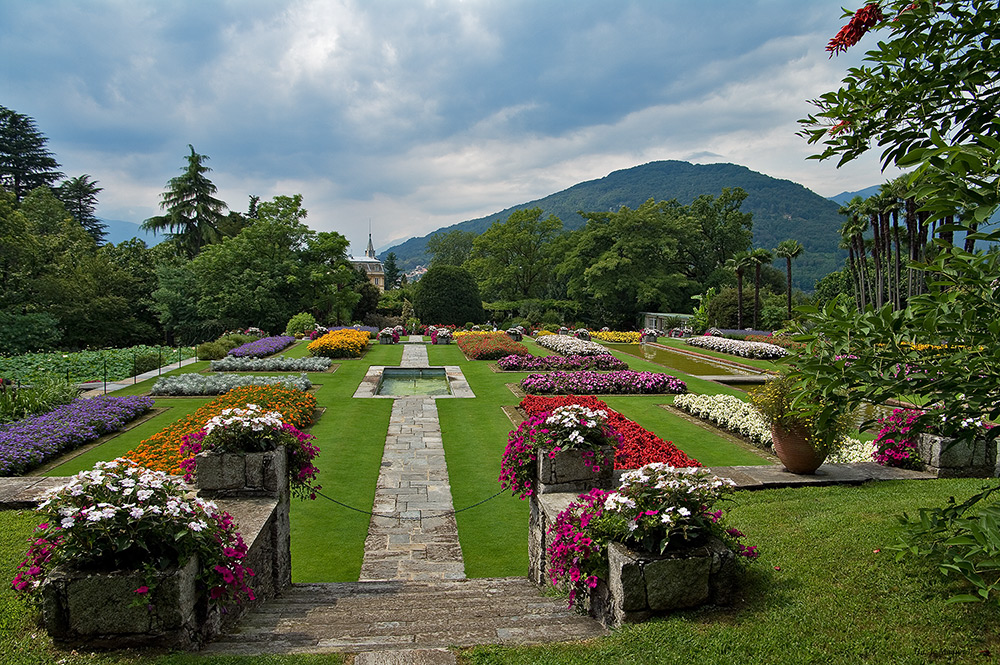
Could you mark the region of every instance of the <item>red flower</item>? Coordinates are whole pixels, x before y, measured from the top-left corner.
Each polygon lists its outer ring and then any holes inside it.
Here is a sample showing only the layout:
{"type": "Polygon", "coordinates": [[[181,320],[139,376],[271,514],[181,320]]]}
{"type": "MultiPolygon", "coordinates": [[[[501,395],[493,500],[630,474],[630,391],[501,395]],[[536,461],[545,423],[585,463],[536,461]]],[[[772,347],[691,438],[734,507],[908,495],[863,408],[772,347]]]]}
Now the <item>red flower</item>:
{"type": "Polygon", "coordinates": [[[870,29],[885,18],[878,3],[871,3],[855,12],[851,19],[826,46],[826,50],[831,53],[830,57],[842,51],[846,52],[847,48],[858,43],[863,35],[870,29]]]}

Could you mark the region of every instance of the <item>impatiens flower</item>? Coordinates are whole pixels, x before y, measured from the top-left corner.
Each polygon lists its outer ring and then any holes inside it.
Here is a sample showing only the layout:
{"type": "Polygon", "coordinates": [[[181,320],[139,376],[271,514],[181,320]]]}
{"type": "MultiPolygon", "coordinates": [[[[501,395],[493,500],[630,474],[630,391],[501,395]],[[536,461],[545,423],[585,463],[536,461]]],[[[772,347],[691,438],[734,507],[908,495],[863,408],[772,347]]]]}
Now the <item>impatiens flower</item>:
{"type": "Polygon", "coordinates": [[[148,586],[144,585],[135,589],[135,593],[140,594],[147,594],[150,590],[148,586]]]}

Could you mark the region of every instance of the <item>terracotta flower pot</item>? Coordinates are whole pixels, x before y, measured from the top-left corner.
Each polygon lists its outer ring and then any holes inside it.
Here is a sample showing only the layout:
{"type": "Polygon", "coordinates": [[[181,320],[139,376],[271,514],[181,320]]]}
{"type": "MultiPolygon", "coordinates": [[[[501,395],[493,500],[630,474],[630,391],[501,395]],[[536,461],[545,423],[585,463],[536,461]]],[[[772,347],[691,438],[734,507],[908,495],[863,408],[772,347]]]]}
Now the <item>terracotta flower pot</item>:
{"type": "Polygon", "coordinates": [[[807,432],[802,426],[786,427],[775,424],[772,427],[772,440],[775,452],[787,471],[797,474],[812,474],[825,462],[826,455],[817,453],[807,439],[807,432]]]}

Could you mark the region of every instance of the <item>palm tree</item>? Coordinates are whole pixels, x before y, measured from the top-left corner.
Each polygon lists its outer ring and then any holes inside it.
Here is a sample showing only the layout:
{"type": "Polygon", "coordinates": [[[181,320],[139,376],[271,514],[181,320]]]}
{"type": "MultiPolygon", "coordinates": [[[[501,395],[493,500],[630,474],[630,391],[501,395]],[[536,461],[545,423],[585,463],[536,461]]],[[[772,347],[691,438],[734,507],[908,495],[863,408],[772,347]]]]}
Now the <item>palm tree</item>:
{"type": "Polygon", "coordinates": [[[743,278],[745,270],[751,266],[750,255],[747,251],[742,251],[735,254],[727,260],[725,267],[734,272],[737,278],[737,293],[738,297],[737,306],[737,313],[738,317],[737,328],[743,329],[743,278]]]}
{"type": "Polygon", "coordinates": [[[769,250],[762,248],[754,248],[749,255],[749,259],[755,270],[754,322],[753,325],[754,330],[758,329],[759,322],[760,302],[759,293],[760,289],[761,269],[764,264],[770,264],[773,260],[773,256],[769,250]]]}
{"type": "Polygon", "coordinates": [[[804,249],[802,245],[797,240],[789,239],[780,242],[775,249],[775,256],[786,259],[787,287],[786,299],[787,307],[787,320],[792,318],[791,304],[792,288],[792,269],[791,265],[792,259],[797,258],[803,253],[804,249]]]}
{"type": "Polygon", "coordinates": [[[189,144],[190,153],[187,157],[188,165],[180,176],[172,178],[168,183],[167,190],[162,195],[160,206],[167,214],[147,219],[140,226],[146,230],[159,231],[168,230],[177,244],[191,257],[195,256],[204,245],[219,242],[222,236],[218,226],[225,218],[223,212],[228,206],[222,201],[213,197],[218,188],[204,175],[212,170],[202,163],[208,160],[208,156],[196,154],[194,147],[189,144]]]}

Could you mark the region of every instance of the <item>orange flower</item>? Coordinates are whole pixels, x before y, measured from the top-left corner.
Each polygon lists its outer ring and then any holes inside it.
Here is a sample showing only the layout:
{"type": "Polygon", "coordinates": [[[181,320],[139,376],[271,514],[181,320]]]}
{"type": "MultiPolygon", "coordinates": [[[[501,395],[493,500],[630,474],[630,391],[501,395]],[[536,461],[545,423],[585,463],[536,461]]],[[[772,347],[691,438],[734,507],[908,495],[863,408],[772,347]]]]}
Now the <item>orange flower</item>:
{"type": "Polygon", "coordinates": [[[283,421],[301,430],[311,424],[317,401],[313,395],[301,391],[274,386],[247,386],[232,390],[201,406],[194,412],[169,425],[159,432],[142,441],[137,447],[124,455],[142,466],[172,474],[183,474],[180,464],[184,458],[180,451],[180,446],[185,435],[199,431],[209,419],[220,414],[226,408],[245,408],[247,404],[256,404],[268,411],[272,410],[281,413],[283,421]]]}

